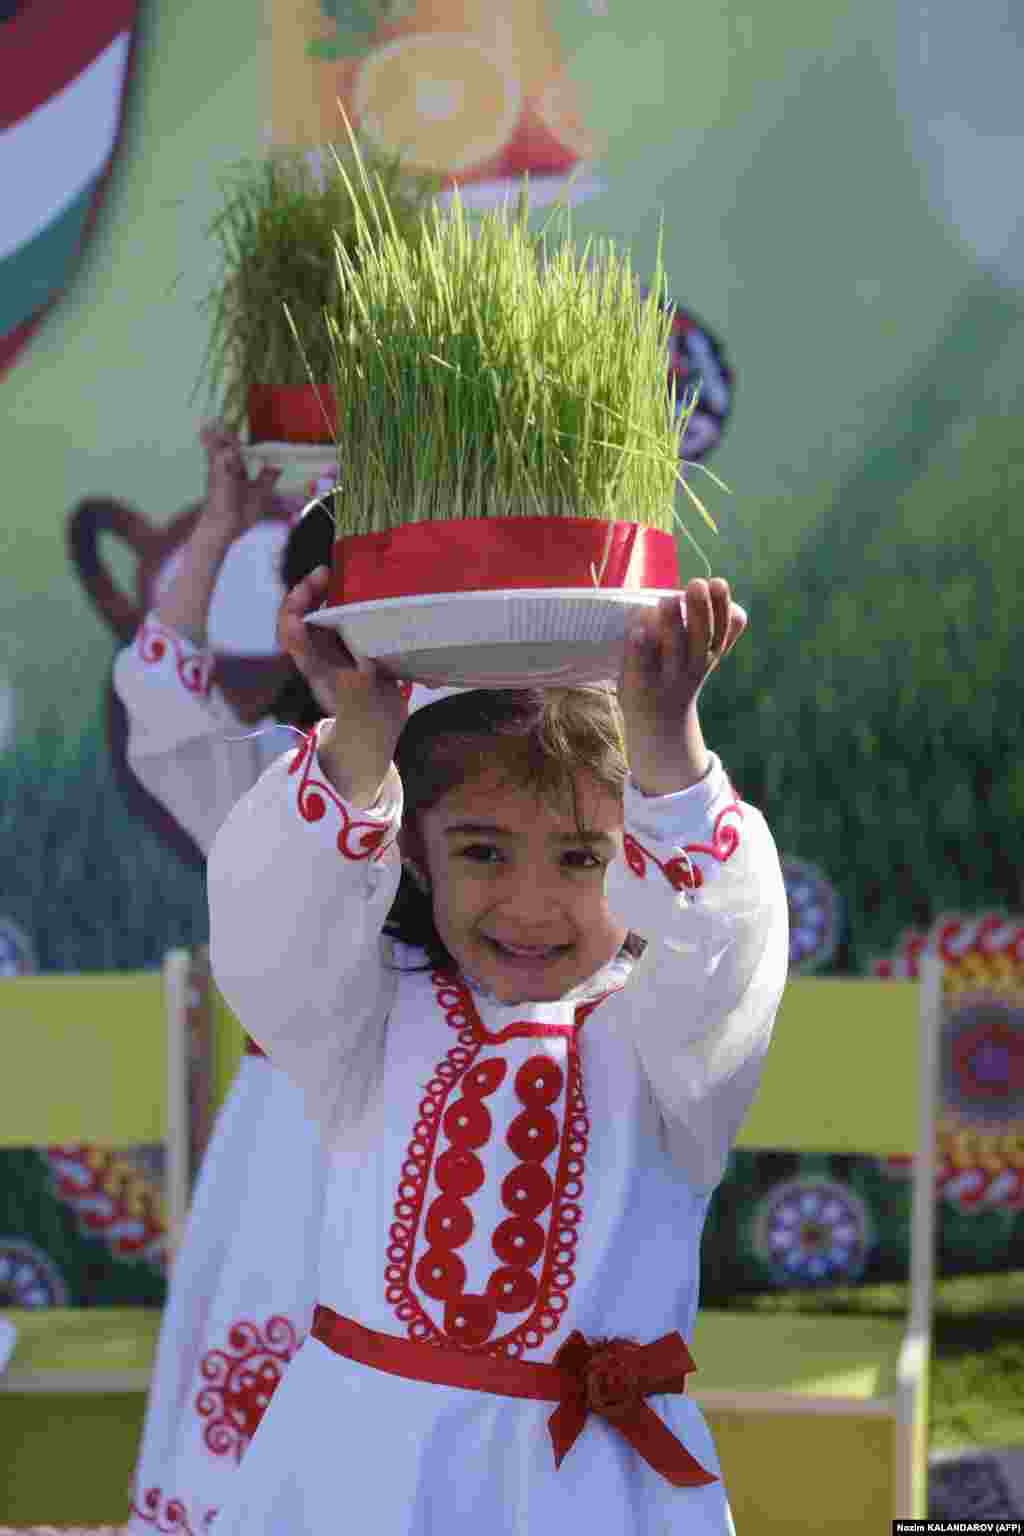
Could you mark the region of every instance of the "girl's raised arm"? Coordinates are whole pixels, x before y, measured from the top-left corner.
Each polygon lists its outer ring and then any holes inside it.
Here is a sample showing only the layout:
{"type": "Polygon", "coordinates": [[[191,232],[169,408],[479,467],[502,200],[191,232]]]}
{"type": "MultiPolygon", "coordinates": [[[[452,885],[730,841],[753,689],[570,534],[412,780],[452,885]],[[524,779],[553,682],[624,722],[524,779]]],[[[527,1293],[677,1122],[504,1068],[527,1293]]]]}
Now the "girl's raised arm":
{"type": "Polygon", "coordinates": [[[753,1096],[785,982],[788,959],[788,910],[776,847],[761,814],[738,798],[717,758],[706,750],[696,705],[702,686],[745,629],[747,615],[733,603],[725,581],[690,581],[684,598],[667,599],[644,617],[626,655],[620,690],[631,775],[625,791],[624,857],[609,868],[608,900],[616,916],[649,942],[625,994],[633,1036],[664,1119],[670,1152],[697,1188],[710,1189],[720,1180],[731,1145],[753,1096]]]}
{"type": "Polygon", "coordinates": [[[230,816],[218,835],[208,861],[211,963],[216,981],[246,1030],[304,1090],[308,1112],[329,1139],[358,1117],[374,1084],[395,977],[383,964],[381,932],[401,879],[397,839],[402,810],[401,782],[391,760],[408,709],[398,686],[364,663],[357,666],[334,634],[305,625],[304,616],[320,604],[330,574],[321,566],[293,589],[282,605],[278,638],[314,690],[336,698],[335,719],[322,721],[300,748],[275,762],[230,816]]]}
{"type": "Polygon", "coordinates": [[[359,1116],[373,1085],[394,978],[383,962],[381,930],[399,885],[400,863],[396,842],[402,807],[398,774],[389,775],[382,798],[367,810],[345,800],[333,787],[318,750],[318,737],[334,725],[325,720],[302,744],[276,761],[232,811],[215,839],[208,861],[211,963],[215,981],[245,1030],[303,1090],[308,1113],[328,1140],[359,1116]]]}
{"type": "Polygon", "coordinates": [[[711,1189],[721,1178],[732,1142],[753,1098],[786,979],[788,960],[788,916],[785,889],[774,841],[760,812],[738,799],[717,757],[711,755],[707,776],[685,791],[658,799],[645,798],[633,785],[626,788],[624,856],[609,868],[608,901],[615,915],[648,944],[623,995],[631,1033],[664,1120],[669,1151],[697,1189],[711,1189]]]}

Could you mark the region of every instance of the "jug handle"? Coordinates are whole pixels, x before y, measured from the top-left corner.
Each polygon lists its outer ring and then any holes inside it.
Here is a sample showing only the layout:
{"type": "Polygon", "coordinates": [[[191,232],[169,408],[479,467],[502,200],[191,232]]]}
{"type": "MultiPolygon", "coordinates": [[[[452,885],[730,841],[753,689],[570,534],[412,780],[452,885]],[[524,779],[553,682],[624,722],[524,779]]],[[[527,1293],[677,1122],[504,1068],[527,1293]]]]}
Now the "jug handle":
{"type": "Polygon", "coordinates": [[[81,500],[67,517],[66,536],[68,555],[91,602],[122,644],[127,644],[139,628],[145,615],[140,603],[120,590],[102,560],[98,546],[100,536],[107,533],[115,534],[127,543],[140,561],[150,562],[162,552],[164,546],[172,547],[188,522],[193,521],[198,509],[190,509],[173,521],[170,529],[153,528],[134,508],[108,497],[94,497],[81,500]]]}

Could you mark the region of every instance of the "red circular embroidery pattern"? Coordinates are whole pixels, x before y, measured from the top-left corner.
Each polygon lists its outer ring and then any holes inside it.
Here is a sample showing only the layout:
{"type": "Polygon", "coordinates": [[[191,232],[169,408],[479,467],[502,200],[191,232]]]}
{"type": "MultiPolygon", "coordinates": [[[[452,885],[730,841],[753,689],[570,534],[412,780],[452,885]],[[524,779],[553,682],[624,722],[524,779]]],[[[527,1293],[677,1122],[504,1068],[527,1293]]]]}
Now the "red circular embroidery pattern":
{"type": "MultiPolygon", "coordinates": [[[[568,1043],[566,1069],[546,1054],[533,1056],[518,1069],[513,1086],[522,1109],[508,1128],[505,1140],[520,1163],[501,1180],[501,1199],[508,1216],[496,1226],[491,1247],[500,1264],[491,1271],[483,1295],[466,1293],[467,1270],[456,1252],[474,1233],[473,1215],[465,1201],[483,1186],[485,1174],[477,1153],[492,1136],[492,1116],[485,1102],[507,1076],[507,1063],[496,1055],[478,1060],[482,1048],[501,1042],[486,1035],[467,987],[441,971],[432,976],[438,1002],[458,1037],[427,1085],[402,1171],[387,1254],[386,1299],[412,1339],[449,1348],[479,1349],[502,1358],[539,1346],[561,1323],[572,1283],[589,1127],[574,1029],[563,1031],[568,1043]],[[412,1279],[422,1295],[444,1304],[443,1329],[425,1312],[411,1286],[412,1279]],[[500,1316],[521,1316],[530,1314],[508,1333],[494,1338],[500,1316]],[[421,1222],[428,1246],[413,1268],[413,1255],[421,1222]],[[432,1167],[440,1192],[424,1212],[432,1167]],[[563,1129],[550,1107],[567,1094],[563,1129]],[[442,1132],[451,1144],[434,1160],[435,1147],[442,1132]],[[542,1165],[558,1149],[555,1178],[542,1165]],[[548,1228],[539,1220],[548,1212],[548,1228]]],[[[532,1027],[522,1023],[502,1032],[500,1040],[529,1036],[532,1027]]],[[[575,1029],[596,1005],[592,1002],[577,1009],[575,1029]]],[[[551,1033],[551,1026],[535,1026],[538,1035],[551,1033]]]]}
{"type": "Polygon", "coordinates": [[[262,1331],[253,1322],[241,1321],[230,1327],[227,1350],[209,1350],[200,1363],[200,1374],[208,1384],[196,1395],[195,1406],[200,1417],[208,1420],[203,1433],[204,1442],[213,1455],[233,1455],[236,1461],[240,1461],[298,1344],[297,1333],[288,1318],[280,1315],[269,1318],[262,1331]]]}

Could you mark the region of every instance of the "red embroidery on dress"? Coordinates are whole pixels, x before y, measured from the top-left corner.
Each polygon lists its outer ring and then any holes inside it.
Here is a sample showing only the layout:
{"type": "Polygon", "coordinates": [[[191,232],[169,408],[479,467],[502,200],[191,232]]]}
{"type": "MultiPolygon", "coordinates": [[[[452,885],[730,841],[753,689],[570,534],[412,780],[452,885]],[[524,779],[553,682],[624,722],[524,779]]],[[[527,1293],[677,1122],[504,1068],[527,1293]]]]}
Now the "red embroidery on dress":
{"type": "Polygon", "coordinates": [[[209,695],[215,657],[209,653],[186,654],[178,636],[152,619],[146,619],[138,632],[137,649],[142,660],[149,664],[159,663],[165,655],[169,644],[174,654],[176,670],[179,680],[188,692],[203,696],[209,695]]]}
{"type": "Polygon", "coordinates": [[[704,884],[704,876],[698,865],[691,861],[689,855],[701,855],[712,858],[719,863],[725,863],[732,857],[740,843],[740,829],[729,818],[743,819],[743,812],[739,802],[733,802],[721,811],[715,821],[710,844],[698,843],[688,844],[668,861],[663,862],[629,833],[624,834],[624,856],[628,866],[638,878],[645,878],[647,859],[651,860],[662,872],[675,890],[697,890],[704,884]]]}
{"type": "MultiPolygon", "coordinates": [[[[147,1490],[142,1497],[145,1509],[133,1501],[130,1506],[130,1514],[147,1524],[152,1525],[161,1533],[171,1533],[175,1536],[196,1536],[188,1519],[184,1502],[177,1498],[164,1498],[161,1488],[155,1487],[147,1490]]],[[[216,1511],[210,1511],[204,1519],[204,1525],[211,1524],[216,1511]]]]}
{"type": "Polygon", "coordinates": [[[482,1351],[500,1358],[517,1357],[559,1328],[572,1284],[589,1127],[575,1036],[582,1021],[603,998],[579,1007],[573,1026],[516,1025],[488,1036],[465,984],[440,971],[432,976],[439,1003],[459,1037],[428,1083],[403,1167],[387,1253],[386,1298],[412,1340],[482,1351]],[[466,1294],[467,1269],[456,1251],[469,1240],[475,1225],[466,1199],[481,1189],[486,1175],[476,1152],[489,1141],[493,1124],[485,1100],[499,1088],[509,1069],[500,1056],[479,1060],[483,1047],[509,1038],[557,1035],[568,1042],[565,1068],[544,1054],[531,1057],[517,1071],[513,1086],[523,1108],[508,1128],[505,1142],[520,1162],[501,1182],[502,1204],[509,1215],[496,1226],[490,1245],[500,1265],[491,1272],[483,1294],[466,1294]],[[413,1268],[413,1257],[432,1168],[440,1191],[427,1211],[423,1230],[429,1245],[413,1268]],[[427,1315],[410,1283],[411,1276],[422,1293],[445,1304],[443,1331],[427,1315]],[[531,1314],[505,1335],[492,1337],[501,1315],[531,1314]],[[566,1112],[562,1130],[552,1108],[566,1094],[566,1112]],[[441,1129],[450,1145],[433,1161],[441,1129]],[[554,1179],[543,1164],[558,1149],[554,1179]],[[551,1210],[547,1232],[537,1218],[551,1210]]]}
{"type": "Polygon", "coordinates": [[[341,798],[326,781],[310,778],[315,758],[316,730],[305,736],[289,767],[288,774],[293,774],[303,765],[303,771],[297,793],[298,812],[308,822],[320,821],[326,813],[326,796],[334,805],[342,818],[342,827],[337,838],[337,847],[344,857],[354,861],[371,859],[378,860],[395,841],[394,837],[387,841],[391,823],[370,820],[354,821],[341,798]]]}
{"type": "Polygon", "coordinates": [[[236,1461],[240,1461],[299,1342],[294,1327],[286,1316],[273,1316],[265,1323],[263,1333],[256,1324],[246,1321],[235,1323],[228,1332],[228,1351],[215,1349],[207,1352],[200,1363],[200,1374],[209,1384],[196,1396],[195,1405],[200,1417],[208,1419],[202,1438],[214,1455],[233,1455],[236,1461]]]}

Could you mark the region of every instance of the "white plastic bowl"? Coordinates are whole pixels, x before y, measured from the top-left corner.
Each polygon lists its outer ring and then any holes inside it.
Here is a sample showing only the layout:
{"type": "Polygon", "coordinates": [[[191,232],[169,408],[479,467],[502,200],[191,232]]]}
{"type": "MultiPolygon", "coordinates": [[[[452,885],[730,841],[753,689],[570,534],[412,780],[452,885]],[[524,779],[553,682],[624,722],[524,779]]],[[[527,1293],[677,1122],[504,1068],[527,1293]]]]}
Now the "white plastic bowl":
{"type": "Polygon", "coordinates": [[[307,615],[306,622],[334,630],[357,659],[372,658],[400,679],[436,687],[505,688],[585,684],[619,678],[624,644],[633,614],[679,592],[650,589],[629,590],[577,588],[446,593],[378,600],[323,609],[307,615]]]}

